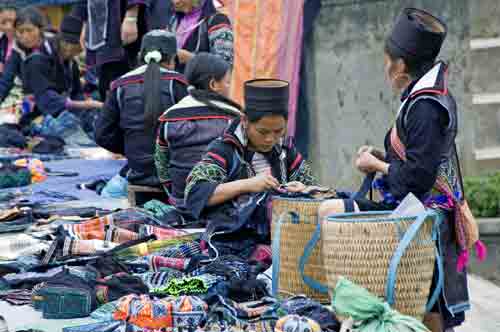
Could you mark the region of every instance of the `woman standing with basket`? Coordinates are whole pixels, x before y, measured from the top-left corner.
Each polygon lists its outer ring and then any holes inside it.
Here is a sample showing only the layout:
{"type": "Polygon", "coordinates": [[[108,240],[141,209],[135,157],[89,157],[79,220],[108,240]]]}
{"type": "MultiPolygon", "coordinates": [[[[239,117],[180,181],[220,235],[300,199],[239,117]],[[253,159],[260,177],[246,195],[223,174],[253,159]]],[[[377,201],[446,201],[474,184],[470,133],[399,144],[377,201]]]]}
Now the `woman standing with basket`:
{"type": "Polygon", "coordinates": [[[457,132],[457,105],[448,88],[448,67],[446,63],[436,60],[446,36],[447,28],[445,22],[422,10],[407,7],[398,18],[385,43],[384,67],[387,79],[393,88],[401,92],[401,104],[394,125],[387,134],[385,140],[385,154],[370,146],[362,146],[357,153],[356,167],[365,174],[383,173],[382,177],[374,182],[373,186],[380,191],[383,201],[376,202],[362,198],[358,199],[330,200],[320,205],[320,215],[324,217],[336,213],[361,211],[392,210],[411,192],[428,207],[443,211],[447,217],[440,227],[440,247],[444,262],[445,274],[444,287],[439,300],[433,311],[441,314],[438,320],[442,330],[451,329],[464,321],[464,311],[469,309],[466,273],[463,269],[467,263],[468,251],[475,243],[479,258],[485,255],[484,248],[480,242],[463,195],[460,167],[456,152],[455,139],[457,132]]]}

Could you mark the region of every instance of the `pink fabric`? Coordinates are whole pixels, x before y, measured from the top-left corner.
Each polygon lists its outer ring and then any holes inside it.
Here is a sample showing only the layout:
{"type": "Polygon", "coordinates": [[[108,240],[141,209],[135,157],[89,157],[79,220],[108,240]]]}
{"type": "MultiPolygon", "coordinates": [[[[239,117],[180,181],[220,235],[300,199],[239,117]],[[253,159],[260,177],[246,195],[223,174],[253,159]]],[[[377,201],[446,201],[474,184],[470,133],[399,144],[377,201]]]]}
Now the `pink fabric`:
{"type": "Polygon", "coordinates": [[[475,244],[476,256],[480,262],[482,262],[486,259],[487,255],[487,248],[485,244],[482,241],[478,240],[475,244]]]}
{"type": "Polygon", "coordinates": [[[270,246],[268,245],[257,245],[256,249],[255,250],[252,254],[249,260],[252,261],[260,262],[270,264],[272,263],[272,251],[270,246]]]}
{"type": "Polygon", "coordinates": [[[195,31],[201,17],[202,12],[201,7],[192,11],[191,13],[187,14],[178,22],[176,39],[177,37],[177,46],[179,49],[184,48],[185,44],[188,39],[193,33],[195,31]]]}
{"type": "Polygon", "coordinates": [[[467,265],[468,267],[469,259],[469,254],[467,250],[465,250],[460,253],[460,254],[457,261],[457,270],[458,272],[462,272],[467,265]]]}
{"type": "Polygon", "coordinates": [[[166,267],[182,271],[184,271],[187,266],[189,262],[189,259],[181,258],[174,258],[158,256],[150,256],[149,259],[150,266],[153,271],[157,271],[161,269],[162,267],[166,267]]]}
{"type": "Polygon", "coordinates": [[[295,138],[296,126],[296,119],[299,88],[299,77],[302,52],[303,18],[303,7],[304,1],[299,1],[291,0],[287,2],[286,10],[283,12],[284,18],[284,22],[281,34],[283,48],[279,63],[279,77],[289,80],[290,84],[289,118],[288,119],[288,135],[295,138]]]}
{"type": "Polygon", "coordinates": [[[6,55],[5,62],[7,62],[7,61],[10,57],[12,53],[14,41],[10,39],[8,41],[6,55]]]}
{"type": "Polygon", "coordinates": [[[235,56],[231,86],[231,98],[244,105],[243,87],[245,81],[256,78],[277,78],[290,82],[290,91],[288,135],[295,136],[296,125],[297,100],[299,92],[299,76],[302,52],[303,18],[303,1],[291,0],[224,0],[225,11],[231,19],[233,28],[235,56]]]}

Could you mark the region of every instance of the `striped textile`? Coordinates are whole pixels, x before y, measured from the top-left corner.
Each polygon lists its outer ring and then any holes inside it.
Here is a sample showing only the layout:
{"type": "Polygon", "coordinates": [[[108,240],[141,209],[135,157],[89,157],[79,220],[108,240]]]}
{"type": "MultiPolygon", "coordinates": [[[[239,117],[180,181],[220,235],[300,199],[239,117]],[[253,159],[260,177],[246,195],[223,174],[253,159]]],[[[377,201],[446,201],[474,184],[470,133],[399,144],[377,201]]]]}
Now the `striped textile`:
{"type": "Polygon", "coordinates": [[[75,223],[62,225],[61,229],[65,235],[71,238],[82,240],[104,240],[116,243],[122,243],[142,237],[141,234],[148,235],[153,234],[157,235],[158,239],[169,239],[187,234],[185,232],[173,229],[161,229],[163,228],[147,225],[156,222],[149,214],[136,209],[128,209],[113,213],[86,221],[81,223],[75,223]]]}
{"type": "Polygon", "coordinates": [[[149,225],[141,225],[139,228],[139,233],[140,237],[145,237],[154,234],[158,240],[171,239],[180,236],[188,234],[188,233],[182,230],[173,228],[165,228],[149,225]]]}
{"type": "Polygon", "coordinates": [[[113,248],[117,245],[113,243],[105,241],[99,240],[81,240],[65,237],[63,244],[62,257],[75,256],[80,256],[93,255],[111,250],[113,248]]]}
{"type": "Polygon", "coordinates": [[[15,235],[10,235],[2,238],[0,242],[0,260],[14,260],[22,256],[26,256],[40,253],[47,250],[50,246],[50,242],[36,239],[28,235],[24,234],[17,234],[15,235]]]}
{"type": "Polygon", "coordinates": [[[149,266],[152,271],[158,271],[163,268],[168,268],[175,269],[180,271],[184,271],[187,267],[189,263],[189,259],[181,258],[175,258],[158,256],[152,255],[147,258],[149,266]]]}
{"type": "Polygon", "coordinates": [[[177,258],[190,258],[202,252],[199,242],[194,242],[190,242],[172,246],[163,249],[153,253],[154,255],[166,257],[177,258]]]}

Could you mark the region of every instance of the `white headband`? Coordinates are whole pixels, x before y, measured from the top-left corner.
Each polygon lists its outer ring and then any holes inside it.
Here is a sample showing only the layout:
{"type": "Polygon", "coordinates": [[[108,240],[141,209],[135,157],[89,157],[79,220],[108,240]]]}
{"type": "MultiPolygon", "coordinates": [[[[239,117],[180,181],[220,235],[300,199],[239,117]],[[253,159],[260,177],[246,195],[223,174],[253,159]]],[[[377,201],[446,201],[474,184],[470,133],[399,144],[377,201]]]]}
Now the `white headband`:
{"type": "Polygon", "coordinates": [[[148,64],[152,61],[159,63],[160,62],[162,58],[162,54],[157,50],[153,50],[155,51],[150,51],[144,56],[144,60],[146,64],[148,64]]]}

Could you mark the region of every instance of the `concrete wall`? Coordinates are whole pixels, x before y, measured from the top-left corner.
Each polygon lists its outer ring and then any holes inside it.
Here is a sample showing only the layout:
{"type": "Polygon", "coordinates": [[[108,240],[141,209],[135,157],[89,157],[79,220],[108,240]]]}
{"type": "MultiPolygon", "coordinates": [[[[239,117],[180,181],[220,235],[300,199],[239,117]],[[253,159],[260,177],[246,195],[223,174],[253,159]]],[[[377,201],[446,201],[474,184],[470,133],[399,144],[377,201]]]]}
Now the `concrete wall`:
{"type": "MultiPolygon", "coordinates": [[[[471,107],[471,97],[468,86],[470,79],[467,70],[471,12],[469,4],[483,1],[452,0],[422,0],[418,1],[382,0],[351,1],[347,0],[322,0],[323,6],[315,27],[313,57],[310,66],[311,117],[310,158],[322,181],[338,187],[351,187],[360,183],[362,175],[353,168],[353,156],[358,147],[364,144],[370,144],[383,147],[383,140],[387,130],[393,123],[399,104],[399,98],[385,83],[383,71],[383,48],[384,38],[390,29],[395,18],[404,7],[411,6],[426,9],[444,18],[448,24],[449,33],[443,49],[441,58],[451,62],[450,73],[450,87],[459,104],[461,127],[458,142],[465,172],[474,172],[476,167],[473,158],[472,151],[474,143],[474,115],[468,111],[471,107]]],[[[492,30],[496,26],[492,23],[488,29],[492,30]]],[[[487,10],[483,14],[488,16],[487,10]]]]}

